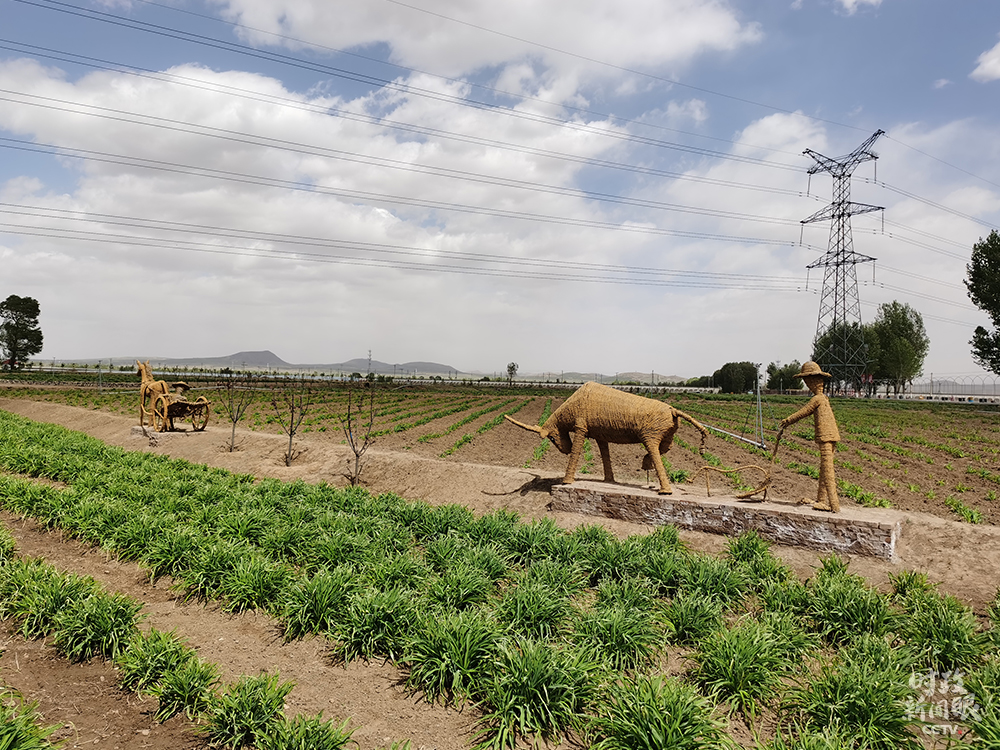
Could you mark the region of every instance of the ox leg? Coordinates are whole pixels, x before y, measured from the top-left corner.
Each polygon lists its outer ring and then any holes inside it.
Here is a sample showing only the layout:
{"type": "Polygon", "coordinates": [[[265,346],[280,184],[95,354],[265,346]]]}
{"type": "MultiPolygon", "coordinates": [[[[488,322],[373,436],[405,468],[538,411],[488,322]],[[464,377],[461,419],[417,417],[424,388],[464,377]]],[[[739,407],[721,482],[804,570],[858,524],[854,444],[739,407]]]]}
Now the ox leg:
{"type": "Polygon", "coordinates": [[[654,437],[648,437],[643,439],[643,444],[656,471],[660,484],[659,494],[672,494],[672,490],[667,473],[659,454],[659,443],[661,442],[654,437]]]}
{"type": "Polygon", "coordinates": [[[564,478],[564,484],[574,483],[575,479],[575,473],[581,457],[587,436],[585,427],[578,425],[574,433],[572,447],[564,478]]]}
{"type": "Polygon", "coordinates": [[[613,470],[610,457],[608,442],[599,440],[597,442],[600,452],[602,460],[605,482],[614,482],[613,470]]]}

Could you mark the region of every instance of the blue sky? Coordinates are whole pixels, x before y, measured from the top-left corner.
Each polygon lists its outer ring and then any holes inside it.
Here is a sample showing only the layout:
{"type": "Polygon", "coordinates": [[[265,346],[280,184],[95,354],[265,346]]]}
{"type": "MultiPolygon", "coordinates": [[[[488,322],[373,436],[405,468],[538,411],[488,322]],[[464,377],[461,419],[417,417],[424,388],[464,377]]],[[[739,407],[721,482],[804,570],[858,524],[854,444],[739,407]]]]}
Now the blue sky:
{"type": "Polygon", "coordinates": [[[798,224],[830,200],[829,176],[807,177],[806,147],[830,156],[845,155],[879,129],[877,183],[871,162],[857,168],[851,197],[887,210],[853,220],[855,248],[879,262],[858,267],[863,319],[872,320],[879,304],[899,299],[921,312],[932,343],[925,374],[968,376],[977,372],[967,343],[975,326],[989,321],[970,304],[961,283],[972,244],[1000,222],[1000,5],[919,0],[816,0],[736,2],[717,0],[590,0],[580,3],[407,0],[172,0],[159,4],[130,0],[0,1],[0,203],[0,294],[29,294],[41,302],[46,357],[211,356],[265,348],[292,362],[331,362],[371,354],[382,361],[434,360],[465,370],[498,371],[514,359],[524,373],[554,371],[652,371],[693,377],[731,360],[784,361],[809,357],[822,277],[804,268],[826,250],[828,226],[798,224]]]}

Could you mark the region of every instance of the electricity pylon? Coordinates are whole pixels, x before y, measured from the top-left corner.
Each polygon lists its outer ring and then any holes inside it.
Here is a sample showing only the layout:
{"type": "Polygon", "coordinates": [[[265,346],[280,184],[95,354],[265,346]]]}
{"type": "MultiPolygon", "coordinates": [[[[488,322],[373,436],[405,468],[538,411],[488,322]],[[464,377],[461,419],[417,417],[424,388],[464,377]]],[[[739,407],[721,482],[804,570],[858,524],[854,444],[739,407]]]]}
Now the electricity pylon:
{"type": "Polygon", "coordinates": [[[857,264],[872,261],[876,258],[856,253],[853,247],[850,216],[882,210],[884,207],[852,202],[850,198],[850,183],[853,172],[861,163],[879,158],[869,149],[885,131],[879,130],[847,156],[829,158],[810,149],[803,151],[817,162],[808,171],[809,176],[821,172],[829,172],[833,179],[833,200],[829,205],[802,221],[802,225],[830,219],[831,225],[828,249],[825,254],[806,268],[825,268],[814,347],[822,342],[822,351],[817,353],[817,361],[830,371],[837,387],[847,383],[858,384],[867,364],[867,347],[863,338],[856,269],[857,264]]]}

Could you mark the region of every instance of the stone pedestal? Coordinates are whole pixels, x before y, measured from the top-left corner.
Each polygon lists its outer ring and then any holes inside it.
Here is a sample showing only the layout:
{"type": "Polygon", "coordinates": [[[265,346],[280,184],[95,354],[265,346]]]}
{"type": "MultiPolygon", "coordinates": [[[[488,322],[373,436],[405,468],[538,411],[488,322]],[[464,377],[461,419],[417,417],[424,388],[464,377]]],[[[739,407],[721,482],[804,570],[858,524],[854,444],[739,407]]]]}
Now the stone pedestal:
{"type": "Polygon", "coordinates": [[[902,526],[902,514],[887,509],[847,508],[836,514],[814,510],[809,506],[772,501],[752,503],[725,496],[709,497],[675,485],[673,495],[660,495],[653,489],[588,481],[578,481],[572,484],[553,486],[551,508],[555,510],[601,516],[654,525],[672,524],[685,529],[736,536],[752,528],[762,537],[775,543],[847,554],[894,559],[902,526]]]}

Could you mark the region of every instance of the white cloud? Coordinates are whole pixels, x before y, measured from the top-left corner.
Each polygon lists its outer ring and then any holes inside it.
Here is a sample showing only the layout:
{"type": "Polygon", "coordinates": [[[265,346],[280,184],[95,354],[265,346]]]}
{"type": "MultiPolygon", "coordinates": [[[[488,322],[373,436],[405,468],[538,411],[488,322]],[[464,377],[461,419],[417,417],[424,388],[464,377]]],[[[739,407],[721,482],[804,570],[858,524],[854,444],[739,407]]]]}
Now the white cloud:
{"type": "Polygon", "coordinates": [[[511,0],[501,3],[484,0],[470,0],[459,4],[437,0],[424,0],[413,4],[429,12],[386,2],[334,2],[322,0],[216,0],[226,17],[245,26],[241,33],[256,45],[296,44],[273,36],[279,34],[302,40],[305,44],[345,49],[386,43],[393,62],[443,75],[460,76],[484,69],[534,61],[555,76],[578,76],[582,80],[621,79],[621,71],[584,59],[591,56],[617,67],[651,69],[678,68],[702,53],[729,51],[760,41],[763,33],[755,23],[742,23],[725,0],[637,0],[626,4],[610,0],[590,0],[574,3],[539,3],[532,0],[511,0]]]}
{"type": "Polygon", "coordinates": [[[941,89],[947,87],[953,83],[948,79],[943,78],[935,81],[932,85],[934,89],[941,89]]]}
{"type": "Polygon", "coordinates": [[[981,54],[977,60],[977,66],[970,75],[973,80],[984,83],[1000,79],[1000,41],[995,46],[981,54]]]}
{"type": "Polygon", "coordinates": [[[877,7],[881,4],[882,0],[837,0],[848,14],[849,15],[853,15],[862,6],[866,5],[874,7],[877,7]]]}

